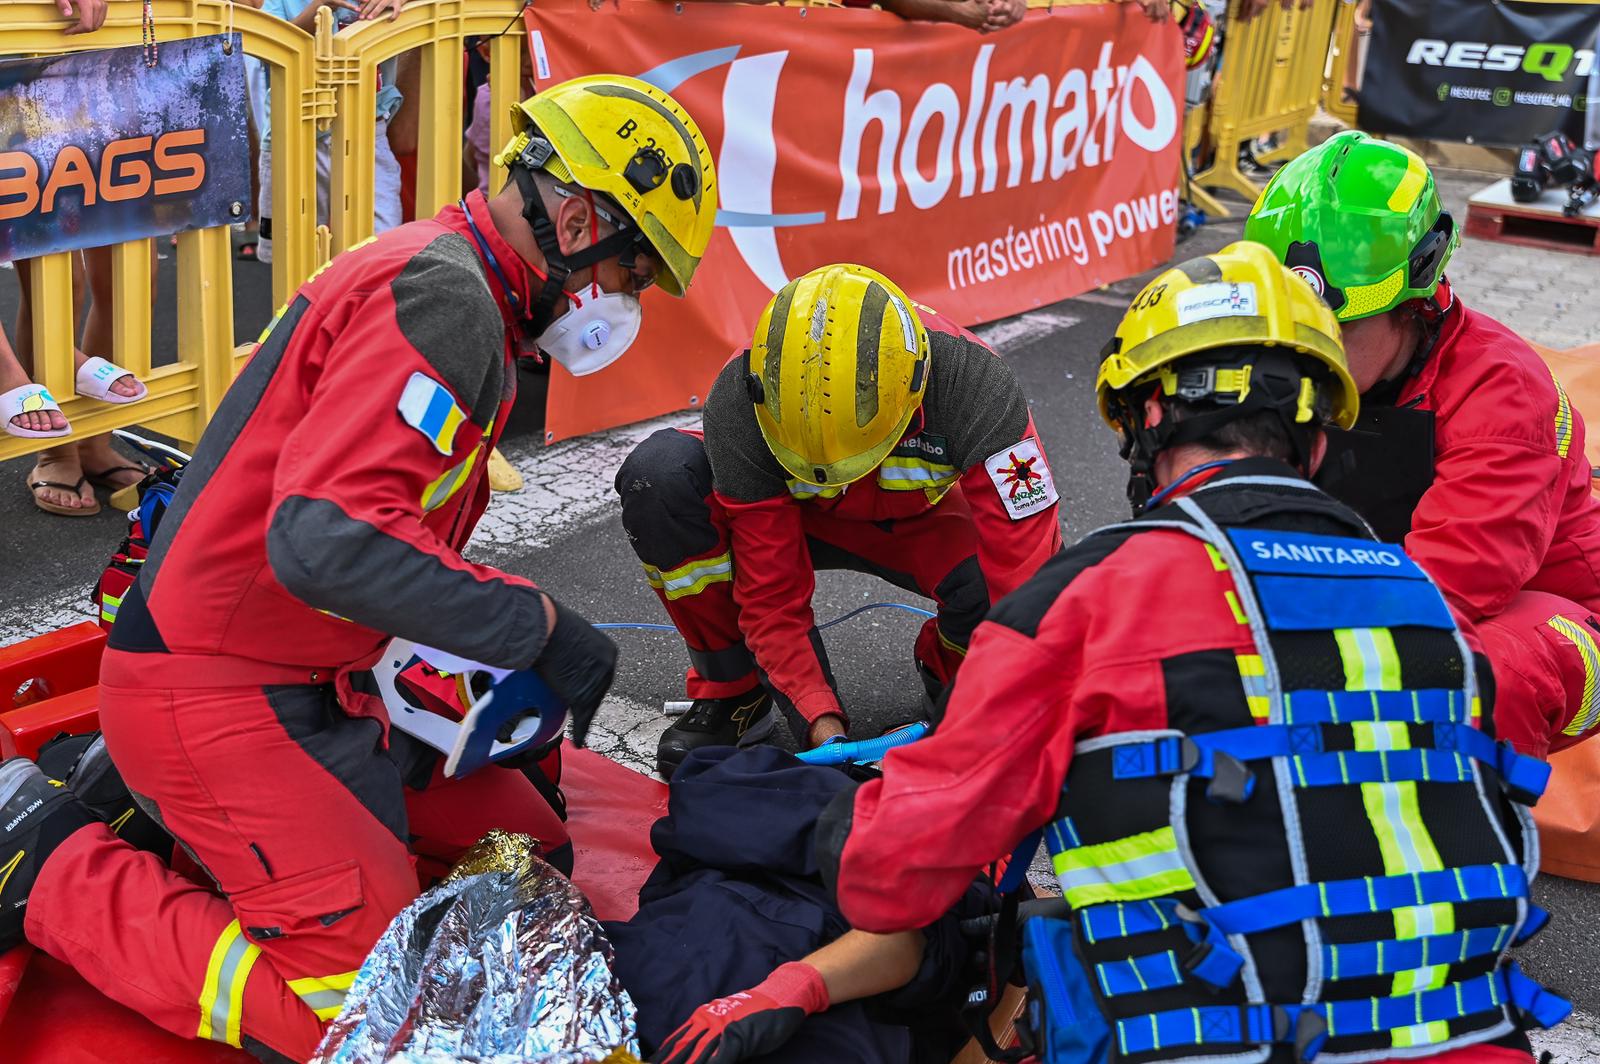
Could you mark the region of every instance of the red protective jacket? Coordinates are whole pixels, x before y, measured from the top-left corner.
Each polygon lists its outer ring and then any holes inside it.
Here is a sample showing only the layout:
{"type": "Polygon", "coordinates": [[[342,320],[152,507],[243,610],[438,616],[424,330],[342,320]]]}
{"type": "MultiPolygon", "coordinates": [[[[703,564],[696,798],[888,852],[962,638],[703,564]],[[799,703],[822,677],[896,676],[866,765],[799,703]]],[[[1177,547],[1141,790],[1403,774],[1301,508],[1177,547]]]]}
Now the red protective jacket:
{"type": "MultiPolygon", "coordinates": [[[[1585,425],[1541,358],[1512,330],[1454,300],[1436,347],[1419,374],[1404,389],[1396,404],[1434,412],[1434,480],[1415,510],[1404,548],[1439,584],[1454,608],[1470,623],[1499,614],[1521,589],[1548,592],[1600,610],[1600,505],[1591,494],[1591,468],[1584,452],[1585,425]]],[[[1446,285],[1439,300],[1449,306],[1454,298],[1446,285]]]]}
{"type": "Polygon", "coordinates": [[[877,472],[838,491],[819,493],[788,477],[763,440],[736,359],[715,381],[705,407],[704,438],[713,473],[713,493],[729,515],[736,595],[744,640],[772,686],[789,698],[807,720],[842,711],[811,641],[815,579],[803,526],[803,507],[818,507],[839,519],[866,522],[914,518],[959,493],[971,511],[978,542],[978,560],[992,603],[1013,590],[1060,548],[1057,495],[1022,389],[1005,363],[976,336],[924,307],[921,317],[931,337],[930,377],[921,411],[907,436],[877,472]],[[1022,494],[1013,494],[1018,459],[1022,462],[1022,494]]]}
{"type": "MultiPolygon", "coordinates": [[[[1229,574],[1213,565],[1203,542],[1178,530],[1155,530],[1090,538],[1056,556],[1019,590],[997,605],[977,630],[936,732],[928,738],[891,753],[881,778],[858,788],[837,871],[837,897],[844,916],[855,929],[886,933],[924,927],[955,903],[980,869],[1009,855],[1019,841],[1054,817],[1077,742],[1098,736],[1167,728],[1168,668],[1184,655],[1255,653],[1249,629],[1236,619],[1227,601],[1234,586],[1229,574]]],[[[1268,459],[1244,459],[1184,482],[1183,492],[1206,485],[1250,526],[1333,535],[1359,534],[1354,514],[1307,483],[1302,492],[1248,482],[1251,477],[1294,477],[1289,467],[1268,459]]]]}
{"type": "MultiPolygon", "coordinates": [[[[410,638],[500,667],[527,667],[541,650],[545,634],[544,603],[531,583],[459,556],[488,501],[487,460],[515,393],[515,375],[507,298],[485,268],[461,207],[451,205],[434,218],[402,226],[345,253],[309,281],[275,319],[209,425],[110,636],[104,680],[160,687],[162,670],[215,677],[216,685],[319,682],[371,658],[391,635],[410,638]]],[[[500,263],[517,263],[517,253],[498,235],[481,194],[473,192],[466,205],[500,263]]]]}

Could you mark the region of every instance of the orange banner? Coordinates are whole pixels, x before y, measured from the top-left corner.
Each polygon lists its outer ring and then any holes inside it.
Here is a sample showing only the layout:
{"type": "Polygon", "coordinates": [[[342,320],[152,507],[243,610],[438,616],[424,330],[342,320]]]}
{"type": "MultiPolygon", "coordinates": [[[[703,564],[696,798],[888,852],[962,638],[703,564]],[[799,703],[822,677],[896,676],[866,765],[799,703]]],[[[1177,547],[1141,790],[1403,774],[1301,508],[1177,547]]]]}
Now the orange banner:
{"type": "Polygon", "coordinates": [[[672,93],[695,118],[716,156],[721,211],[717,230],[686,300],[646,294],[645,326],[635,348],[610,368],[578,380],[554,368],[548,401],[547,441],[700,404],[717,369],[744,346],[762,307],[786,280],[831,261],[856,261],[884,272],[920,301],[969,326],[1044,305],[1165,262],[1173,250],[1183,109],[1181,40],[1174,23],[1149,23],[1135,4],[1104,4],[1031,11],[1023,23],[993,35],[866,10],[640,0],[608,0],[594,11],[587,0],[541,0],[526,13],[537,85],[601,71],[637,75],[672,93]]]}

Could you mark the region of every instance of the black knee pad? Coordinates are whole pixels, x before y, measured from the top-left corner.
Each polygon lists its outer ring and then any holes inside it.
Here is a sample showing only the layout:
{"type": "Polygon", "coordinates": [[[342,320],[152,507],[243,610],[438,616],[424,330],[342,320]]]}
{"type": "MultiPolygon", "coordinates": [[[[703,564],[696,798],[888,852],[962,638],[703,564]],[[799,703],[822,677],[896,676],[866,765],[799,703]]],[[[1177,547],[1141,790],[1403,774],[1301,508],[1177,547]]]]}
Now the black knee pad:
{"type": "Polygon", "coordinates": [[[708,500],[712,486],[712,471],[702,440],[674,429],[661,429],[645,439],[627,456],[618,472],[614,486],[621,500],[623,526],[641,562],[660,568],[671,568],[715,548],[719,535],[711,520],[708,500]]]}

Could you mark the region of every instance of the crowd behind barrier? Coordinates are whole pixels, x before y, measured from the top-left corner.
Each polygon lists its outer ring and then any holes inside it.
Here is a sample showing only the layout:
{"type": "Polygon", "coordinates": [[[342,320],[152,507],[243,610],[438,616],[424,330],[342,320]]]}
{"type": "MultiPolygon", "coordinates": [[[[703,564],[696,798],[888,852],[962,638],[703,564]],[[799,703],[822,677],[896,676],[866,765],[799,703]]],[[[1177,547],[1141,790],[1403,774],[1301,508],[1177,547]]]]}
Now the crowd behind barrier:
{"type": "MultiPolygon", "coordinates": [[[[488,144],[499,145],[510,137],[510,105],[523,93],[526,44],[519,0],[412,0],[395,18],[360,21],[336,32],[331,9],[318,10],[314,35],[248,4],[223,0],[152,0],[148,16],[158,39],[174,40],[237,32],[245,53],[269,68],[273,306],[282,306],[297,286],[333,255],[373,235],[375,124],[364,117],[374,113],[379,65],[414,49],[420,58],[415,98],[406,99],[420,134],[415,181],[415,216],[427,217],[462,191],[462,51],[468,37],[486,38],[489,63],[488,144]],[[317,138],[331,132],[327,225],[317,219],[317,138]]],[[[175,361],[152,368],[152,239],[133,240],[108,251],[114,265],[112,349],[98,352],[147,383],[148,396],[135,403],[108,405],[73,396],[75,312],[84,299],[74,291],[72,252],[44,256],[25,263],[34,331],[35,381],[57,396],[74,432],[66,443],[134,424],[190,442],[197,439],[250,348],[236,332],[233,307],[234,259],[227,225],[177,234],[177,345],[175,361]]],[[[1272,132],[1279,135],[1276,159],[1303,148],[1306,123],[1325,97],[1338,96],[1338,59],[1329,57],[1330,35],[1336,51],[1349,45],[1352,6],[1342,0],[1318,0],[1308,9],[1272,4],[1257,18],[1238,17],[1260,5],[1253,0],[1230,0],[1227,38],[1209,104],[1190,113],[1184,131],[1191,158],[1209,148],[1210,162],[1190,183],[1190,200],[1211,212],[1228,213],[1204,188],[1225,186],[1253,198],[1257,186],[1236,166],[1236,146],[1272,132]]],[[[138,45],[149,28],[140,4],[111,3],[103,27],[89,34],[66,35],[54,0],[21,0],[7,4],[0,26],[0,55],[45,55],[138,45]]],[[[0,435],[0,461],[64,442],[0,435]]],[[[1103,0],[1026,0],[1029,9],[1094,4],[1103,0]]]]}

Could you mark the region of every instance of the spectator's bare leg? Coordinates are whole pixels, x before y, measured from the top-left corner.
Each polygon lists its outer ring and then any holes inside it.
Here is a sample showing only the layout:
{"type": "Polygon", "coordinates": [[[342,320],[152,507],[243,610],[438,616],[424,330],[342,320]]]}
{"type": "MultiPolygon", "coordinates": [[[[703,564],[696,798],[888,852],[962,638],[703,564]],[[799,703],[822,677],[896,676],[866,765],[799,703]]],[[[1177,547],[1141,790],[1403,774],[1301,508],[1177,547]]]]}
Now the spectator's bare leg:
{"type": "MultiPolygon", "coordinates": [[[[40,451],[36,457],[36,463],[26,479],[29,484],[44,481],[71,485],[78,482],[83,476],[76,442],[40,451]]],[[[17,261],[15,271],[21,290],[16,332],[15,351],[18,361],[31,378],[34,372],[31,273],[27,261],[17,261]]],[[[67,509],[93,508],[96,504],[92,488],[84,482],[77,492],[51,487],[30,489],[39,500],[67,509]]],[[[80,316],[84,286],[78,257],[74,255],[73,265],[74,321],[80,316]]]]}
{"type": "MultiPolygon", "coordinates": [[[[113,253],[110,247],[85,250],[83,254],[90,304],[82,335],[82,348],[85,355],[97,355],[110,359],[113,352],[114,321],[113,310],[113,253]]],[[[101,434],[81,441],[78,446],[80,464],[84,471],[98,473],[130,464],[129,460],[114,450],[109,434],[101,434]]],[[[122,469],[107,476],[108,486],[113,490],[138,482],[144,475],[135,469],[122,469]]],[[[118,394],[131,397],[139,394],[137,382],[129,374],[115,382],[111,389],[118,394]]],[[[155,295],[155,253],[152,246],[152,301],[155,295]]]]}

